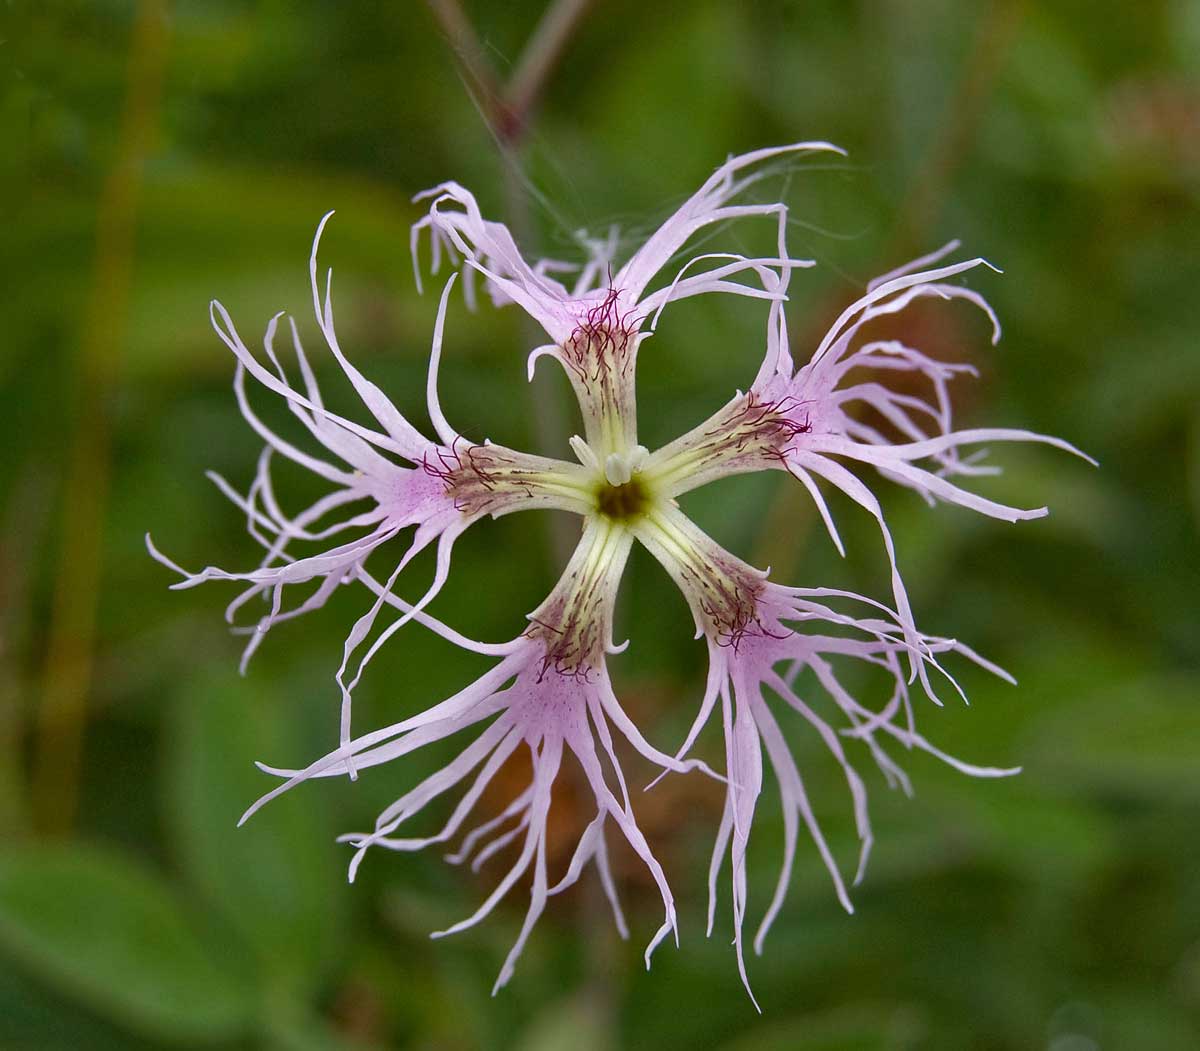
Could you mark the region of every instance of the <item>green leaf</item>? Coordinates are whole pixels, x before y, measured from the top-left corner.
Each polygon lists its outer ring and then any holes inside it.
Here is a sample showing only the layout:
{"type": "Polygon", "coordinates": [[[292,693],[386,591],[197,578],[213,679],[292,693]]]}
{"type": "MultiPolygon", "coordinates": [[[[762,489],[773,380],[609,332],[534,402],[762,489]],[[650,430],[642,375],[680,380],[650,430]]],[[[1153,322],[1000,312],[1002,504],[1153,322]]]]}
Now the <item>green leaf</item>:
{"type": "Polygon", "coordinates": [[[0,965],[0,1018],[6,1051],[75,1051],[83,1047],[90,1051],[161,1051],[163,1041],[136,1037],[125,1027],[98,1015],[66,994],[55,990],[24,969],[0,965]]]}
{"type": "Polygon", "coordinates": [[[277,801],[240,830],[236,822],[249,803],[277,783],[254,767],[253,760],[307,763],[293,731],[295,718],[286,721],[278,699],[232,673],[197,682],[180,698],[172,728],[168,783],[173,833],[186,871],[213,909],[251,949],[264,984],[277,991],[283,986],[297,994],[314,987],[338,952],[342,913],[349,896],[344,874],[345,850],[334,845],[335,831],[324,807],[320,783],[277,801]]]}
{"type": "Polygon", "coordinates": [[[45,980],[102,1013],[146,1035],[182,1042],[212,1042],[227,1039],[245,1028],[250,1014],[250,999],[229,972],[210,953],[177,899],[155,873],[114,851],[78,845],[32,845],[0,856],[0,947],[45,980]]]}

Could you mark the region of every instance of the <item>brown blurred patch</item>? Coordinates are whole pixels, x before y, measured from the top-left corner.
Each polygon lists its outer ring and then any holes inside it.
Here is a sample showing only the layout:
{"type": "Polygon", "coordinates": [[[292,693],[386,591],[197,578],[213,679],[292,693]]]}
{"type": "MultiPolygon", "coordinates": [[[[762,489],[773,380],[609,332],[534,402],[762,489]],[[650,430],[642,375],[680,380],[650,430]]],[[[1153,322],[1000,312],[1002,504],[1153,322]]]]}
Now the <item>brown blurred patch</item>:
{"type": "MultiPolygon", "coordinates": [[[[981,389],[987,386],[987,374],[992,365],[989,321],[974,306],[958,300],[948,303],[938,297],[917,300],[902,312],[877,319],[864,326],[860,333],[859,345],[878,339],[895,340],[920,351],[936,361],[954,364],[968,363],[980,370],[979,379],[966,375],[958,376],[949,382],[949,392],[956,418],[969,416],[979,402],[981,389]]],[[[872,379],[882,382],[888,389],[901,394],[932,400],[935,392],[931,384],[920,372],[898,370],[885,372],[857,369],[848,374],[843,386],[872,379]]],[[[907,440],[880,416],[859,405],[852,405],[849,413],[897,440],[907,440]]]]}
{"type": "Polygon", "coordinates": [[[339,988],[330,1009],[333,1024],[340,1035],[346,1038],[372,1045],[378,1044],[387,1030],[388,1012],[379,990],[369,979],[362,976],[353,976],[339,988]]]}
{"type": "Polygon", "coordinates": [[[1117,83],[1101,101],[1100,112],[1101,133],[1112,152],[1120,159],[1131,163],[1160,165],[1177,174],[1192,176],[1200,175],[1200,83],[1184,78],[1162,74],[1127,78],[1117,83]]]}

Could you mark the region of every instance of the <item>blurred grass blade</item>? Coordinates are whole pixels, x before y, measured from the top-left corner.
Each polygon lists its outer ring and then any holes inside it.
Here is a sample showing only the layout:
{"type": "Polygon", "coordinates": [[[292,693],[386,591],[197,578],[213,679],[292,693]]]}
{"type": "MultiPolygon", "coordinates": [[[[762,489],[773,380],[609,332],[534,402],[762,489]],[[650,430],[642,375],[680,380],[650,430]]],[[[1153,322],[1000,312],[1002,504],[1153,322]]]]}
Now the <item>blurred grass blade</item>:
{"type": "Polygon", "coordinates": [[[65,476],[61,551],[45,665],[33,794],[43,828],[56,832],[70,830],[77,809],[86,702],[90,690],[103,550],[103,530],[109,494],[112,398],[115,391],[133,269],[137,213],[143,161],[150,150],[157,123],[169,34],[168,11],[164,0],[141,0],[136,13],[130,54],[127,93],[115,159],[108,175],[97,214],[97,236],[93,283],[82,327],[72,393],[75,424],[65,476]]]}

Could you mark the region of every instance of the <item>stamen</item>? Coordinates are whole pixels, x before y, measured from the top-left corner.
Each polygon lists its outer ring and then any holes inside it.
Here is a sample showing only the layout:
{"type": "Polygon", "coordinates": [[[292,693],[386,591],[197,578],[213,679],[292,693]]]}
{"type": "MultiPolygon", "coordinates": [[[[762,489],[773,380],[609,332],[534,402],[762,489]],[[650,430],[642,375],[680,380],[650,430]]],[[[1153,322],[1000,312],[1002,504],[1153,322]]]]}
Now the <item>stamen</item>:
{"type": "Polygon", "coordinates": [[[583,438],[578,435],[572,435],[568,443],[575,453],[581,465],[599,473],[600,469],[600,463],[596,456],[583,438]]]}
{"type": "Polygon", "coordinates": [[[632,478],[629,466],[625,458],[620,453],[613,453],[606,457],[604,475],[612,486],[622,486],[632,478]]]}
{"type": "Polygon", "coordinates": [[[635,473],[641,469],[649,455],[648,451],[645,446],[637,445],[626,453],[616,452],[612,453],[605,459],[604,473],[609,483],[614,486],[622,486],[629,482],[635,473]]]}

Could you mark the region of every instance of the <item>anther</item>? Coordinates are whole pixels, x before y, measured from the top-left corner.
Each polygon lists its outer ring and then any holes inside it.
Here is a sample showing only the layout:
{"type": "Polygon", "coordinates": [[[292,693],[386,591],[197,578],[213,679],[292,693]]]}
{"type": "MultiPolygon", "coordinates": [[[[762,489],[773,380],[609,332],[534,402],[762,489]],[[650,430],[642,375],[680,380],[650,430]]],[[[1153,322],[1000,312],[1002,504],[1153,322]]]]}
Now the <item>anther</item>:
{"type": "Polygon", "coordinates": [[[625,453],[612,453],[605,459],[604,474],[610,485],[619,486],[627,484],[631,479],[643,466],[649,454],[645,446],[636,445],[633,449],[625,453]]]}

